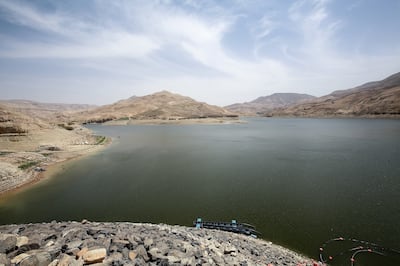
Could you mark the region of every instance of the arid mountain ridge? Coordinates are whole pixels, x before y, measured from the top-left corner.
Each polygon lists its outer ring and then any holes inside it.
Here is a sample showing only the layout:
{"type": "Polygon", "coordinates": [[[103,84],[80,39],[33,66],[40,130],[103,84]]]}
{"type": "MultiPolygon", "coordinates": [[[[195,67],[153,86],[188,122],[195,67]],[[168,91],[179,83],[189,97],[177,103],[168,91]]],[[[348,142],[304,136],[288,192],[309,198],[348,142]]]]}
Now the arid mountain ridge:
{"type": "Polygon", "coordinates": [[[370,82],[347,90],[341,90],[335,91],[328,95],[311,100],[307,102],[290,106],[286,108],[276,109],[264,115],[273,116],[293,116],[316,117],[400,117],[400,72],[379,81],[370,82]]]}
{"type": "Polygon", "coordinates": [[[290,93],[274,93],[274,94],[267,96],[260,97],[250,102],[232,104],[232,105],[225,106],[226,109],[232,112],[242,115],[254,116],[255,115],[263,115],[266,113],[278,108],[281,108],[300,103],[316,98],[317,97],[306,94],[290,93]]]}
{"type": "Polygon", "coordinates": [[[351,89],[335,91],[328,95],[317,98],[306,94],[288,93],[276,93],[269,96],[260,97],[250,102],[246,103],[229,105],[224,108],[195,101],[191,98],[164,91],[140,97],[134,96],[109,105],[99,106],[76,104],[63,104],[41,103],[24,100],[0,100],[0,132],[9,133],[13,131],[18,132],[25,132],[31,129],[50,128],[60,124],[74,122],[80,123],[101,122],[113,120],[184,120],[210,118],[231,118],[239,115],[321,117],[345,117],[349,116],[374,117],[400,117],[400,72],[379,81],[369,82],[351,89]]]}
{"type": "Polygon", "coordinates": [[[322,117],[330,117],[335,116],[344,117],[348,116],[375,117],[395,117],[400,116],[400,72],[379,81],[369,82],[351,89],[335,91],[328,95],[318,98],[307,94],[289,93],[276,93],[269,96],[260,97],[248,103],[230,105],[223,108],[198,102],[188,97],[164,91],[141,97],[134,97],[94,109],[78,113],[77,121],[100,122],[111,120],[126,119],[143,120],[150,119],[173,120],[218,117],[234,117],[238,115],[287,116],[322,117]]]}
{"type": "Polygon", "coordinates": [[[122,100],[110,105],[103,106],[90,110],[76,113],[72,116],[76,121],[83,122],[103,122],[113,120],[156,120],[176,120],[191,119],[214,118],[231,118],[239,116],[223,108],[196,101],[191,98],[183,96],[166,91],[162,91],[153,94],[140,97],[132,97],[125,100],[122,100]]]}

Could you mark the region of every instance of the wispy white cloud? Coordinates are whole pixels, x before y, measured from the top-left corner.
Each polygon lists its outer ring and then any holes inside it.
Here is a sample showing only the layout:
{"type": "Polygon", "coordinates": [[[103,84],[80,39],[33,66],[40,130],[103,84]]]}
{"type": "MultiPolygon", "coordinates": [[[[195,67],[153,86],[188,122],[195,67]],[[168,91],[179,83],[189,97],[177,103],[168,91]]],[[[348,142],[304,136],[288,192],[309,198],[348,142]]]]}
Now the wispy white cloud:
{"type": "MultiPolygon", "coordinates": [[[[96,78],[70,76],[69,80],[60,78],[57,85],[74,84],[73,78],[83,79],[82,84],[94,88],[112,84],[120,94],[112,96],[117,99],[134,94],[146,94],[162,89],[167,89],[206,101],[223,105],[239,101],[247,101],[259,96],[281,91],[295,91],[321,95],[333,89],[345,88],[350,82],[368,78],[368,72],[384,73],[399,66],[400,58],[393,57],[343,53],[336,45],[344,23],[342,18],[334,15],[330,9],[331,0],[299,0],[279,11],[270,6],[259,11],[266,1],[234,1],[232,6],[222,6],[216,1],[186,1],[178,5],[173,1],[94,1],[96,8],[90,18],[59,7],[57,2],[51,11],[29,2],[0,1],[0,7],[9,23],[25,27],[43,34],[44,38],[29,38],[14,36],[0,30],[0,67],[2,59],[12,60],[13,58],[34,60],[51,59],[61,64],[66,60],[79,69],[89,69],[100,75],[96,78]],[[243,49],[254,50],[254,57],[244,58],[236,55],[234,51],[227,49],[224,38],[238,27],[239,18],[247,23],[251,38],[243,49]]],[[[35,80],[34,76],[26,83],[20,85],[27,87],[35,80]]],[[[51,87],[57,82],[53,77],[46,86],[51,87]]],[[[243,36],[236,36],[234,40],[241,45],[243,36]]],[[[40,84],[46,84],[42,77],[40,84]]],[[[0,81],[0,86],[7,83],[0,81]]]]}
{"type": "Polygon", "coordinates": [[[25,41],[16,41],[14,38],[4,41],[8,49],[4,49],[0,52],[0,56],[4,57],[27,58],[88,58],[127,57],[127,58],[144,56],[159,48],[158,43],[147,35],[129,32],[119,28],[104,28],[92,23],[87,22],[71,15],[58,13],[51,14],[38,10],[27,4],[17,4],[17,2],[13,2],[1,1],[0,7],[7,9],[9,13],[8,19],[12,22],[41,31],[49,31],[57,35],[49,42],[37,41],[33,40],[28,43],[25,41]]]}
{"type": "Polygon", "coordinates": [[[352,10],[357,8],[363,4],[364,2],[364,0],[358,0],[356,1],[350,2],[348,7],[347,8],[348,11],[352,11],[352,10]]]}
{"type": "Polygon", "coordinates": [[[275,23],[273,19],[270,14],[266,15],[265,15],[258,21],[256,29],[254,30],[256,39],[260,39],[264,38],[270,34],[276,27],[276,21],[275,23]]]}
{"type": "Polygon", "coordinates": [[[54,14],[46,14],[42,13],[31,6],[26,5],[11,1],[0,1],[0,7],[8,11],[8,15],[7,19],[17,24],[28,27],[36,29],[50,31],[58,33],[66,31],[62,25],[66,26],[70,23],[61,16],[54,14]]]}
{"type": "Polygon", "coordinates": [[[335,34],[340,28],[342,22],[338,19],[331,18],[327,8],[329,1],[325,0],[301,0],[296,2],[289,8],[288,13],[289,17],[292,21],[293,25],[301,36],[300,52],[315,60],[324,60],[326,56],[334,52],[335,34]]]}
{"type": "MultiPolygon", "coordinates": [[[[221,91],[234,91],[240,95],[251,94],[255,97],[260,93],[265,93],[265,87],[269,84],[274,84],[284,81],[287,75],[287,71],[286,67],[277,61],[269,59],[265,59],[254,61],[248,61],[237,58],[228,53],[222,44],[222,40],[224,36],[235,23],[236,16],[231,16],[224,14],[220,14],[216,17],[203,17],[193,14],[188,14],[180,10],[156,6],[152,6],[151,11],[144,12],[145,17],[137,17],[143,24],[149,19],[155,23],[146,28],[149,35],[157,36],[160,44],[171,43],[182,49],[200,64],[216,71],[223,75],[215,76],[211,76],[204,80],[204,76],[197,77],[195,76],[190,77],[184,76],[166,80],[162,79],[162,84],[175,88],[183,88],[195,91],[204,91],[204,88],[210,88],[214,95],[221,91]]],[[[157,83],[153,79],[151,84],[146,84],[145,87],[152,87],[157,83]]],[[[155,87],[162,86],[159,84],[155,87]]]]}
{"type": "Polygon", "coordinates": [[[69,42],[59,42],[56,44],[41,43],[37,42],[25,43],[8,43],[11,48],[8,50],[2,50],[0,53],[0,57],[11,58],[57,58],[64,59],[95,58],[107,58],[111,57],[118,58],[136,58],[146,56],[160,47],[157,43],[146,36],[131,34],[124,32],[105,32],[103,36],[99,35],[90,39],[89,37],[76,40],[69,40],[69,42]]]}

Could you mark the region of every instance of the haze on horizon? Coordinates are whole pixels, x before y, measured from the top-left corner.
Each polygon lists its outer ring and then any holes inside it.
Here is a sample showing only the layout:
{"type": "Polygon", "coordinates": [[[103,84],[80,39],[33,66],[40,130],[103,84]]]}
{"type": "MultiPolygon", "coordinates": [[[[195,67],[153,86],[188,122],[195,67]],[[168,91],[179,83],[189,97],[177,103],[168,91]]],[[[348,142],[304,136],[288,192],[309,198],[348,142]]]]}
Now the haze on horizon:
{"type": "Polygon", "coordinates": [[[45,102],[106,104],[135,95],[146,95],[163,89],[217,105],[224,105],[252,100],[258,97],[278,92],[295,92],[321,96],[338,89],[345,89],[370,81],[382,79],[400,70],[400,34],[398,30],[400,23],[400,1],[357,0],[353,1],[306,0],[288,1],[275,0],[193,1],[162,1],[57,1],[45,0],[25,1],[0,0],[0,85],[1,99],[28,99],[45,102]]]}

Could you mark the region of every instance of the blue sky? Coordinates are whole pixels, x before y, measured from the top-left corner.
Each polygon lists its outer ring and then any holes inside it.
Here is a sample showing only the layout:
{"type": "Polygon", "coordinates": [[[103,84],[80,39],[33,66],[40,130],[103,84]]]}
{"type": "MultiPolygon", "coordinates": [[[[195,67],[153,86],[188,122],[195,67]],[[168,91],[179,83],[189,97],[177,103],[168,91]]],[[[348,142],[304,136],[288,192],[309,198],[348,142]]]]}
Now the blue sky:
{"type": "Polygon", "coordinates": [[[162,90],[168,90],[216,105],[227,105],[232,103],[248,101],[277,92],[297,92],[321,96],[338,89],[345,89],[373,80],[378,80],[400,71],[400,0],[235,0],[137,1],[133,0],[121,1],[98,0],[94,1],[10,0],[0,0],[0,90],[2,99],[29,99],[47,102],[106,104],[135,95],[141,96],[162,90]]]}

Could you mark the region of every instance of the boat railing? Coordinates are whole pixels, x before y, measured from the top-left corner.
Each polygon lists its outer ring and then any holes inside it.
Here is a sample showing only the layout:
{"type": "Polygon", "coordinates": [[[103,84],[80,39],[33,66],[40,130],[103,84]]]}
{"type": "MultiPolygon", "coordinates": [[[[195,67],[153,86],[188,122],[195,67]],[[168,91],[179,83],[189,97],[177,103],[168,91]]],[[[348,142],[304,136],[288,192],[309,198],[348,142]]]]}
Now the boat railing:
{"type": "Polygon", "coordinates": [[[252,236],[256,238],[257,236],[262,234],[260,232],[256,231],[255,226],[252,225],[247,223],[238,223],[237,220],[232,220],[231,222],[211,221],[203,221],[202,218],[197,218],[193,223],[194,226],[199,229],[201,228],[214,229],[226,231],[243,234],[252,236]]]}

